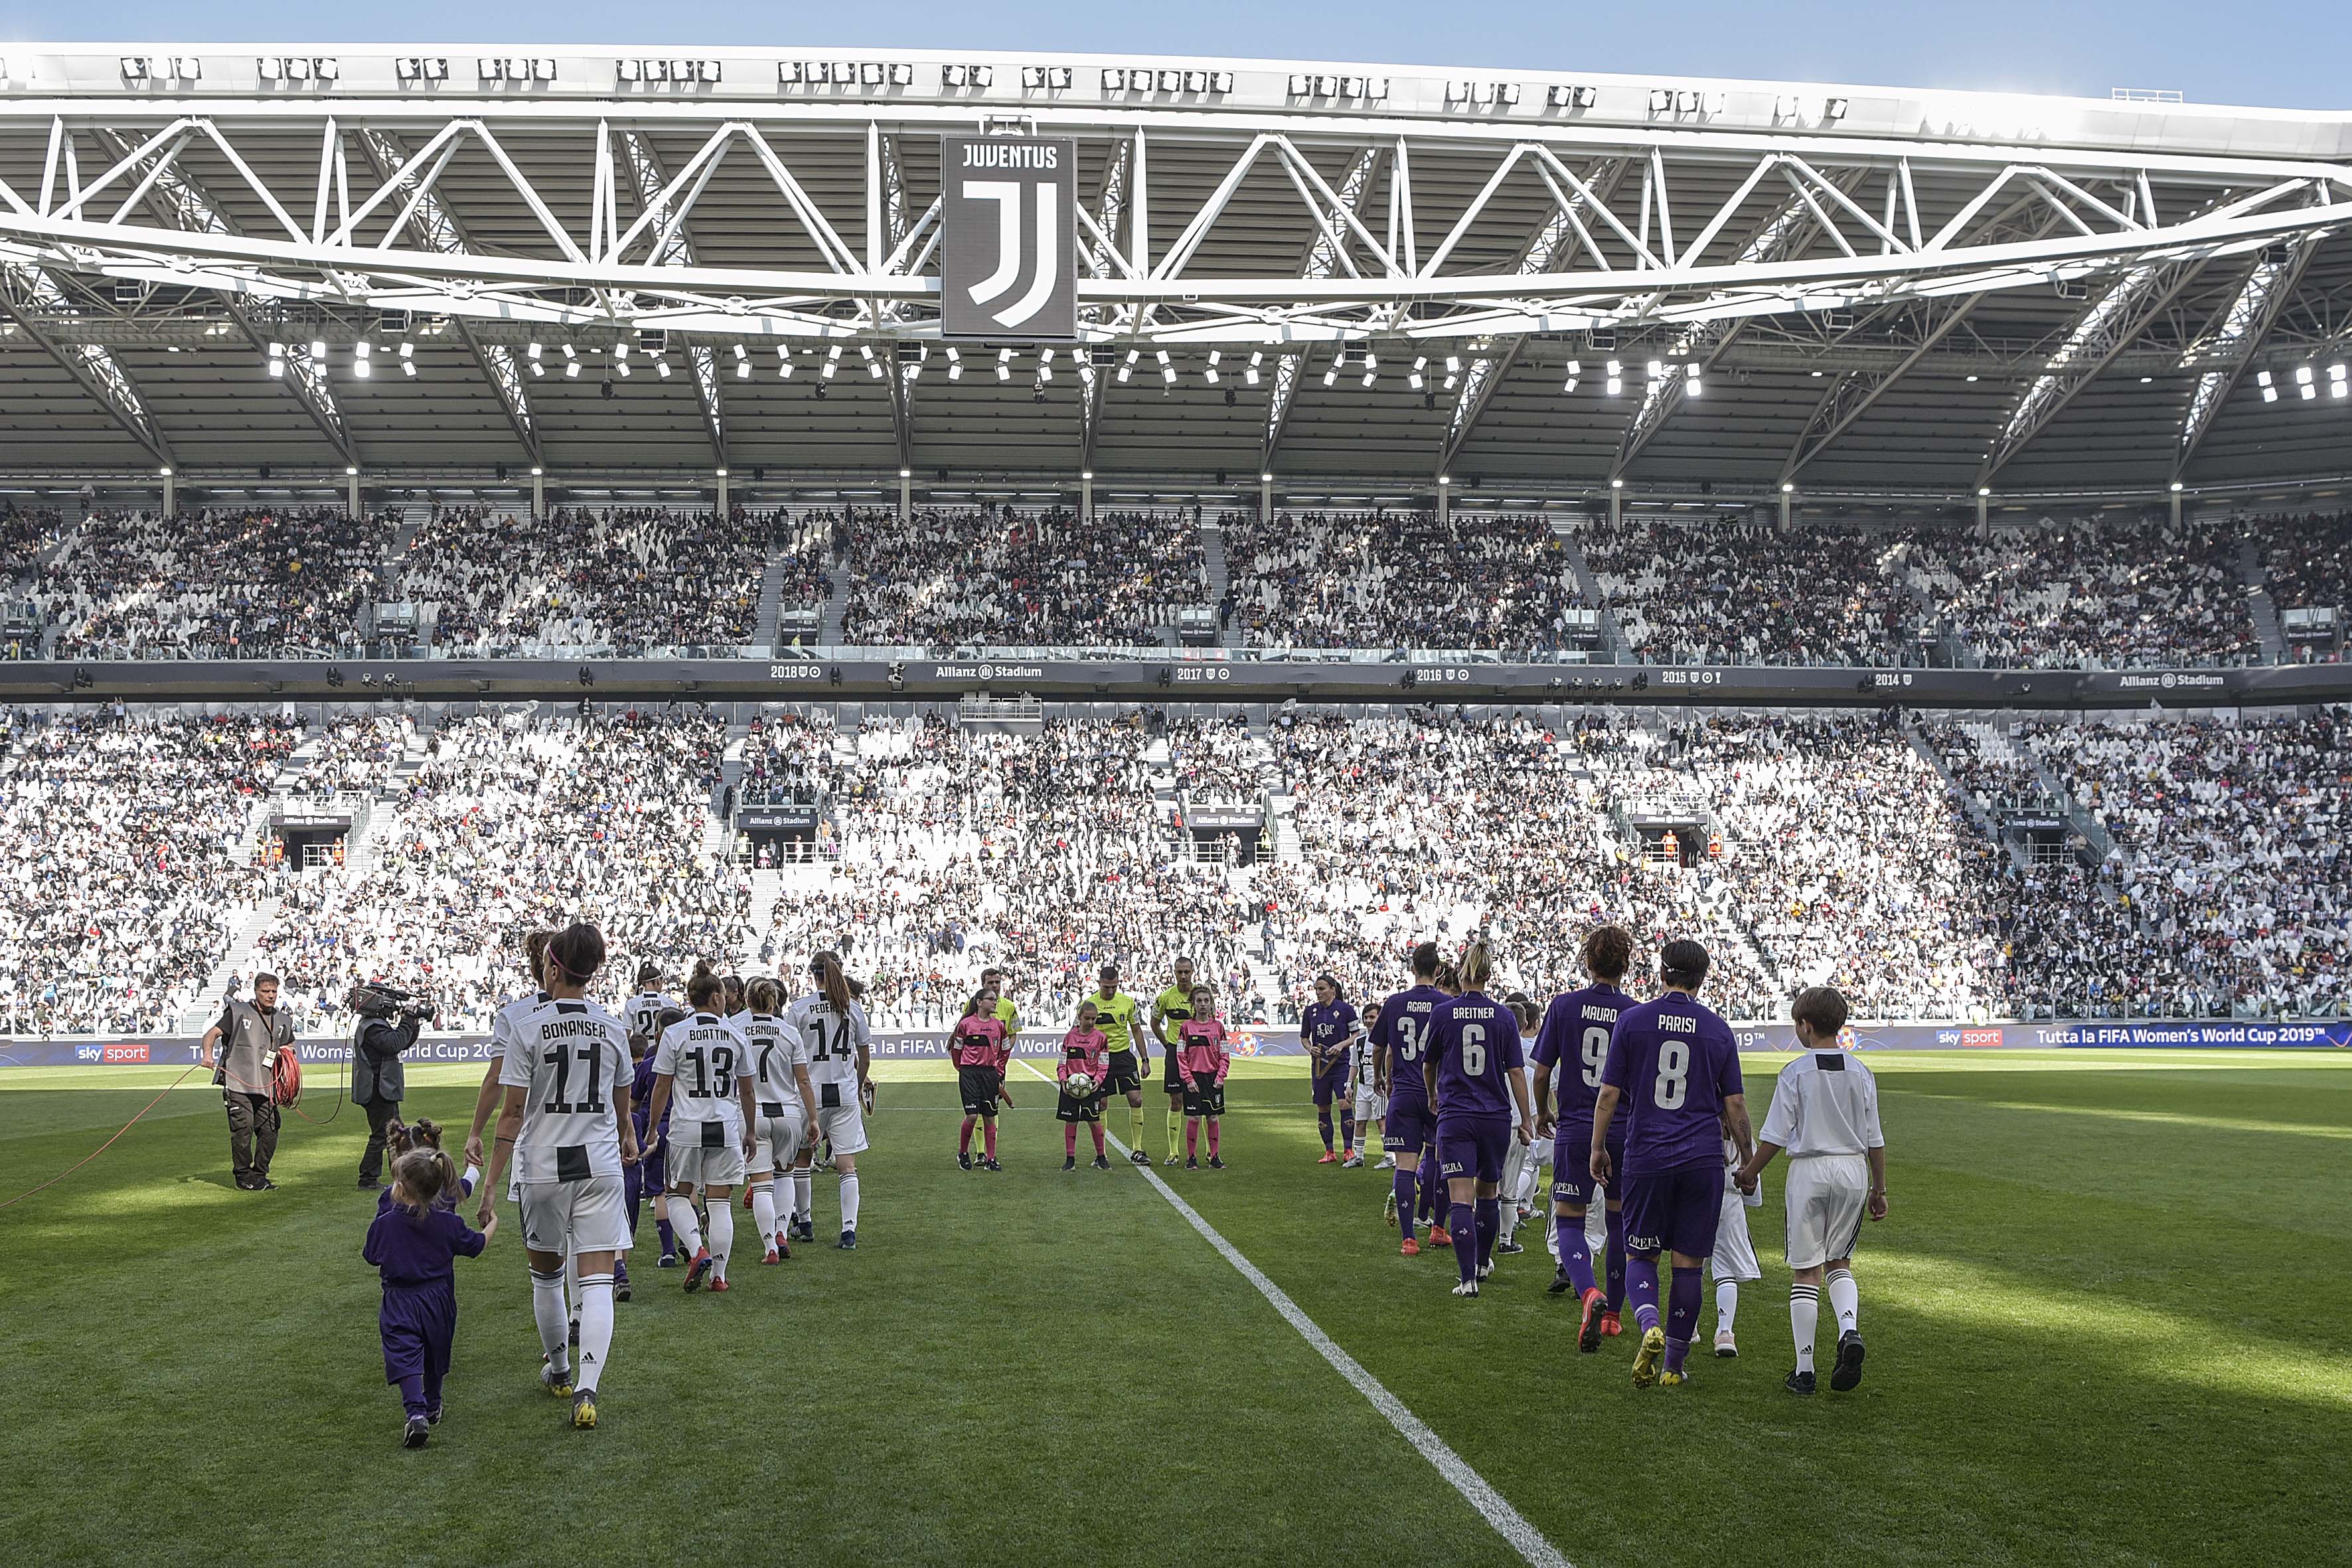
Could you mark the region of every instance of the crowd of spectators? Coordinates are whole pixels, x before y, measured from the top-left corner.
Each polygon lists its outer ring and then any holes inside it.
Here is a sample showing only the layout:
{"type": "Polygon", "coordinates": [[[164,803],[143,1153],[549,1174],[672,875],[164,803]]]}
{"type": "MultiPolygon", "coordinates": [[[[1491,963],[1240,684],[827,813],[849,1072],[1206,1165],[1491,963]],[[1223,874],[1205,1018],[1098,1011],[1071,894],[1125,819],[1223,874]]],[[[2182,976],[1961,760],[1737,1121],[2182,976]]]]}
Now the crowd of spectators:
{"type": "Polygon", "coordinates": [[[1640,515],[1584,525],[1578,537],[1587,561],[1627,644],[1643,663],[1885,666],[1921,662],[1915,631],[1926,614],[1907,591],[1902,570],[1907,537],[1880,532],[1799,528],[1787,531],[1741,519],[1713,518],[1695,522],[1640,515]]]}
{"type": "Polygon", "coordinates": [[[2277,610],[2333,608],[2336,614],[2338,628],[2336,637],[2322,644],[2320,651],[2332,652],[2341,646],[2343,626],[2352,617],[2352,512],[2322,513],[2263,515],[2245,520],[2244,528],[2266,573],[2266,591],[2277,610]]]}
{"type": "Polygon", "coordinates": [[[1584,604],[1559,542],[1546,519],[1538,515],[1461,513],[1441,525],[1430,512],[1337,513],[1278,512],[1269,521],[1252,512],[1228,512],[1220,520],[1228,569],[1231,614],[1249,646],[1268,648],[1496,650],[1537,658],[1584,645],[1564,615],[1584,604]]]}
{"type": "Polygon", "coordinates": [[[441,1027],[482,1030],[499,1004],[525,988],[519,938],[530,929],[588,919],[603,928],[618,969],[649,959],[682,974],[696,957],[725,958],[740,951],[750,935],[748,877],[711,852],[709,811],[725,736],[719,721],[698,710],[536,717],[520,709],[448,720],[432,735],[424,760],[372,832],[371,850],[341,867],[283,874],[283,904],[257,943],[257,961],[279,972],[297,1015],[330,1031],[350,1026],[343,1001],[352,982],[371,978],[429,994],[440,1006],[441,1027]]]}
{"type": "Polygon", "coordinates": [[[479,506],[436,509],[410,543],[401,573],[401,597],[425,606],[432,647],[447,655],[476,657],[546,650],[635,656],[656,647],[737,647],[753,641],[769,551],[774,546],[804,567],[815,544],[810,526],[783,513],[682,511],[660,508],[556,508],[538,523],[479,506]]]}
{"type": "Polygon", "coordinates": [[[2054,805],[2032,760],[2004,737],[1991,732],[1990,724],[1937,721],[1923,723],[1920,729],[1958,785],[1982,805],[1997,825],[2009,813],[2054,810],[2054,805]]]}
{"type": "Polygon", "coordinates": [[[2168,523],[2086,522],[1993,531],[1986,537],[1948,532],[1922,540],[1913,558],[1918,579],[1960,637],[1992,668],[2114,668],[2135,665],[2242,664],[2258,653],[2239,561],[2238,529],[2230,522],[2189,521],[2175,531],[2168,523]]]}
{"type": "Polygon", "coordinates": [[[40,573],[33,595],[44,621],[59,626],[54,656],[60,658],[214,658],[329,657],[357,647],[363,609],[379,595],[379,572],[396,525],[388,514],[352,518],[336,509],[289,508],[187,512],[169,519],[142,513],[91,516],[40,573]]]}
{"type": "Polygon", "coordinates": [[[1204,604],[1209,594],[1197,521],[1192,512],[1103,510],[1088,522],[1066,509],[1024,510],[992,505],[971,508],[916,508],[903,522],[893,509],[854,509],[835,531],[847,536],[848,592],[843,639],[850,645],[944,648],[973,645],[1117,647],[1160,645],[1181,607],[1204,604]]]}
{"type": "Polygon", "coordinates": [[[172,1029],[227,950],[233,933],[263,896],[265,879],[244,848],[254,816],[299,734],[277,720],[245,714],[212,718],[130,717],[114,709],[91,709],[45,718],[18,714],[8,722],[0,772],[0,1002],[9,1034],[97,1031],[138,1035],[172,1029]]]}
{"type": "MultiPolygon", "coordinates": [[[[277,970],[304,1029],[341,1030],[350,984],[373,978],[432,994],[445,1027],[478,1029],[522,981],[515,942],[534,924],[595,919],[625,967],[648,959],[679,974],[698,956],[797,975],[818,947],[845,952],[880,1027],[933,1027],[951,1019],[987,963],[1005,967],[1024,1016],[1055,1025],[1104,961],[1153,991],[1178,956],[1194,960],[1234,1021],[1293,1021],[1315,974],[1335,973],[1355,998],[1394,988],[1412,942],[1490,939],[1506,984],[1538,996],[1576,983],[1575,944],[1595,921],[1626,922],[1643,948],[1695,934],[1715,955],[1706,999],[1734,1018],[1777,1018],[1804,984],[1839,984],[1864,1017],[2323,1013],[2352,1005],[2352,858],[2343,851],[2344,800],[2352,791],[2352,717],[2030,723],[2021,740],[2114,839],[2107,862],[2017,866],[1891,717],[1591,715],[1555,733],[1528,716],[1277,714],[1266,733],[1130,710],[1112,717],[1055,716],[1030,732],[878,715],[838,730],[833,710],[767,713],[741,745],[740,787],[783,790],[821,808],[810,847],[756,881],[714,819],[728,746],[721,721],[699,708],[546,716],[520,707],[414,723],[405,714],[349,713],[308,730],[279,717],[18,716],[0,763],[0,846],[11,878],[0,938],[0,992],[15,1031],[160,1031],[182,1017],[255,910],[268,910],[253,963],[277,970]],[[274,784],[289,803],[339,794],[367,798],[375,816],[344,865],[278,865],[252,835],[274,784]],[[1283,854],[1217,865],[1181,855],[1180,800],[1266,796],[1288,817],[1283,854]],[[1690,826],[1670,859],[1635,820],[1657,805],[1690,826]]],[[[2026,797],[2032,763],[1951,725],[1923,731],[1963,786],[1989,803],[2026,797]]]]}
{"type": "Polygon", "coordinates": [[[2146,720],[2095,726],[2037,725],[2030,742],[2114,842],[2092,902],[2106,906],[2138,939],[2110,956],[2090,954],[2089,972],[2107,979],[2105,996],[2161,997],[2187,1011],[2218,1014],[2328,1011],[2352,1005],[2352,855],[2345,850],[2346,799],[2352,795],[2352,710],[2332,707],[2304,717],[2226,721],[2213,719],[2146,720]]]}

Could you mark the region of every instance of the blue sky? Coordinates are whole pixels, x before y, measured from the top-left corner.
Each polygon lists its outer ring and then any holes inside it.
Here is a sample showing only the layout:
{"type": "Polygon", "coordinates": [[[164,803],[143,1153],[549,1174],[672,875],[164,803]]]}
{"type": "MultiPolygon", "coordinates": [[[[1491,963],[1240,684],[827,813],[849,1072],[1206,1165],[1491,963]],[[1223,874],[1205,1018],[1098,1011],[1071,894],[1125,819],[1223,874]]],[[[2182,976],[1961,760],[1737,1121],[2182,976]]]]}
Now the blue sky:
{"type": "Polygon", "coordinates": [[[2111,87],[2179,89],[2194,100],[2352,110],[2352,5],[2343,0],[2238,0],[2225,6],[2166,0],[1980,0],[1964,4],[1894,0],[1697,0],[1601,7],[1504,0],[1357,0],[1351,4],[1213,0],[1123,5],[1098,1],[901,0],[804,9],[715,0],[691,7],[588,0],[496,5],[435,0],[323,5],[313,0],[145,0],[126,4],[13,0],[0,10],[0,39],[121,41],[403,41],[1073,49],[1811,79],[1872,84],[2105,94],[2111,87]]]}

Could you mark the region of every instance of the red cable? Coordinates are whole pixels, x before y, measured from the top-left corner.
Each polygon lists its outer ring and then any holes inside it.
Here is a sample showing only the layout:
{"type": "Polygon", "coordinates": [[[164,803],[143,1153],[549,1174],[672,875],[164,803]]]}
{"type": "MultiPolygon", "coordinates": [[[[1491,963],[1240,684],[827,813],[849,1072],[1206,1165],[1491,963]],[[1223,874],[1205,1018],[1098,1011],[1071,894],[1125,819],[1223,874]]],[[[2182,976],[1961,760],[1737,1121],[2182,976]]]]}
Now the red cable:
{"type": "Polygon", "coordinates": [[[32,1189],[0,1203],[0,1209],[4,1209],[53,1186],[86,1165],[113,1145],[167,1095],[203,1064],[193,1064],[96,1150],[68,1168],[32,1189]]]}

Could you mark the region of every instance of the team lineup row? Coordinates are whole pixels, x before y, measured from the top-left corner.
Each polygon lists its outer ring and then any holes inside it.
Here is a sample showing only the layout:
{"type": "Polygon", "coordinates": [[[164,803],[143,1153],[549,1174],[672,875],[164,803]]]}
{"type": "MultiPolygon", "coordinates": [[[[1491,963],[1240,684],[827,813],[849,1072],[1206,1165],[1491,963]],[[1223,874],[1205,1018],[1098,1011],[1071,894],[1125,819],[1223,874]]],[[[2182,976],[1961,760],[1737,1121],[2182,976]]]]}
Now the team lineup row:
{"type": "MultiPolygon", "coordinates": [[[[1734,1035],[1696,996],[1710,963],[1700,943],[1677,939],[1659,953],[1660,995],[1642,1004],[1622,990],[1635,948],[1622,927],[1601,925],[1580,947],[1591,984],[1553,998],[1528,1050],[1528,1003],[1489,995],[1495,967],[1482,938],[1448,963],[1430,941],[1412,952],[1412,985],[1359,1016],[1328,974],[1301,1023],[1328,1162],[1331,1104],[1341,1102],[1345,1162],[1355,1165],[1353,1110],[1382,1121],[1404,1254],[1418,1255],[1418,1206],[1443,1184],[1452,1231],[1432,1223],[1427,1239],[1455,1251],[1458,1297],[1475,1300],[1501,1254],[1520,1251],[1501,1215],[1507,1181],[1515,1205],[1538,1135],[1551,1143],[1557,1292],[1579,1293],[1579,1349],[1594,1352],[1629,1301],[1642,1337],[1632,1372],[1636,1386],[1685,1383],[1706,1267],[1718,1275],[1718,1353],[1734,1353],[1723,1287],[1757,1277],[1738,1206],[1777,1154],[1790,1154],[1788,1241],[1796,1361],[1787,1386],[1811,1394],[1819,1294],[1826,1287],[1840,1326],[1832,1388],[1854,1387],[1864,1355],[1850,1262],[1864,1215],[1885,1216],[1884,1146],[1872,1074],[1837,1043],[1847,1005],[1835,990],[1813,986],[1796,998],[1793,1021],[1806,1052],[1783,1071],[1760,1140],[1750,1125],[1734,1035]],[[1605,1214],[1606,1291],[1596,1278],[1587,1222],[1596,1203],[1605,1214]],[[1661,1308],[1660,1254],[1673,1269],[1661,1308]],[[1360,1057],[1370,1082],[1348,1083],[1360,1057]]],[[[660,972],[646,965],[619,1016],[586,995],[606,959],[602,932],[579,923],[526,942],[537,991],[501,1008],[460,1175],[434,1137],[402,1142],[363,1255],[382,1271],[386,1379],[403,1389],[408,1445],[423,1446],[438,1418],[456,1320],[453,1258],[478,1255],[496,1227],[500,1180],[520,1214],[546,1388],[571,1398],[572,1425],[592,1428],[643,1198],[659,1198],[664,1262],[683,1261],[685,1291],[728,1291],[737,1186],[746,1194],[768,1263],[814,1237],[810,1188],[818,1143],[841,1176],[841,1249],[856,1249],[871,1047],[863,1010],[837,954],[820,951],[809,967],[816,989],[786,1005],[777,979],[740,982],[698,963],[680,1005],[654,989],[660,972]],[[459,1194],[479,1194],[474,1231],[457,1215],[459,1194]],[[485,1172],[483,1131],[497,1117],[485,1172]]],[[[1140,1146],[1143,1071],[1159,1042],[1171,1102],[1167,1163],[1175,1164],[1181,1109],[1185,1167],[1197,1170],[1203,1126],[1210,1169],[1223,1169],[1218,1131],[1231,1058],[1213,986],[1192,984],[1187,963],[1145,1014],[1107,965],[1060,1043],[1055,1078],[1068,1171],[1076,1169],[1076,1129],[1090,1126],[1096,1169],[1108,1169],[1100,1117],[1110,1095],[1126,1097],[1140,1146]]],[[[979,1169],[998,1171],[995,1121],[1020,1016],[986,976],[950,1036],[964,1108],[958,1163],[971,1170],[974,1124],[986,1127],[979,1169]]]]}

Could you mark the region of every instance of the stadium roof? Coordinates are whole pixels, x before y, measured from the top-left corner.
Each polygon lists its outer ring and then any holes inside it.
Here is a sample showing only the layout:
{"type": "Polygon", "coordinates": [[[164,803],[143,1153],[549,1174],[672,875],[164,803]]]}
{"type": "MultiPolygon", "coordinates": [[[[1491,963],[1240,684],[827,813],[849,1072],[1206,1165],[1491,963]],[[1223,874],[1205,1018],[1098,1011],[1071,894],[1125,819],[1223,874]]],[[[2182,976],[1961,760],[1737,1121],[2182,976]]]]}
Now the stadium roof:
{"type": "Polygon", "coordinates": [[[816,50],[639,50],[141,45],[9,47],[0,68],[0,477],[250,486],[261,477],[464,486],[544,468],[551,483],[615,486],[755,470],[772,485],[1004,484],[1256,488],[1413,494],[1440,477],[1494,494],[1715,493],[1924,497],[2130,494],[2326,480],[2352,471],[2352,402],[2336,368],[2352,356],[2352,115],[2200,106],[2143,96],[2096,100],[1824,85],[1312,62],[816,50]],[[979,132],[1071,137],[1078,147],[1081,347],[947,341],[938,321],[940,135],[979,132]]]}

